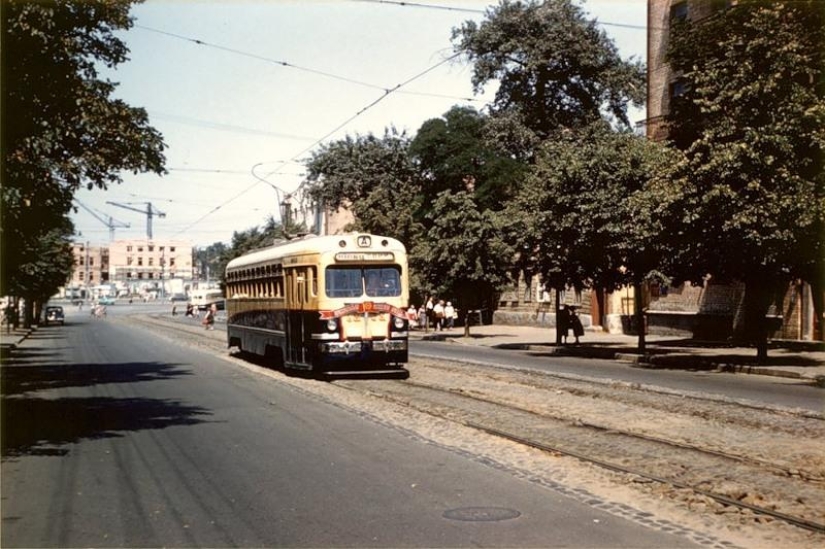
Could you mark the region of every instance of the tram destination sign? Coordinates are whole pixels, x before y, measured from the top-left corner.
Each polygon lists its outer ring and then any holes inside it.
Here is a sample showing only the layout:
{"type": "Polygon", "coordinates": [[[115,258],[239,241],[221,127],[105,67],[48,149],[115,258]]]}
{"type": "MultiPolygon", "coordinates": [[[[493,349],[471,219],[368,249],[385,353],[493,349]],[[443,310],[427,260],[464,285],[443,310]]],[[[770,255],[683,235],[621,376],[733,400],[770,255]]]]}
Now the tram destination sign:
{"type": "Polygon", "coordinates": [[[341,262],[389,262],[394,261],[394,252],[338,252],[335,256],[335,260],[341,262]]]}

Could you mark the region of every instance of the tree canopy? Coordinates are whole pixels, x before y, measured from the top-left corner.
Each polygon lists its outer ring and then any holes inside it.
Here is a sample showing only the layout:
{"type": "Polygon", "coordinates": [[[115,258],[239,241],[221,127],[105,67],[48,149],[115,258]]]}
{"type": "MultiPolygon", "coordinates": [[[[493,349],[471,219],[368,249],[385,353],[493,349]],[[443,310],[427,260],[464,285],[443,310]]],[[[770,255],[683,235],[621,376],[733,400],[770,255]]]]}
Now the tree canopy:
{"type": "Polygon", "coordinates": [[[164,173],[164,145],[160,134],[150,126],[144,109],[132,107],[112,96],[116,83],[99,78],[98,66],[114,67],[127,59],[128,49],[113,32],[132,27],[129,11],[132,0],[92,0],[81,2],[60,1],[38,2],[10,0],[3,3],[2,14],[3,49],[2,154],[2,255],[0,281],[4,293],[19,293],[30,286],[21,267],[37,255],[44,236],[58,229],[69,230],[66,221],[74,192],[83,187],[104,189],[121,181],[123,171],[164,173]]]}
{"type": "MultiPolygon", "coordinates": [[[[453,31],[454,50],[467,56],[473,67],[472,84],[477,91],[495,79],[499,84],[493,107],[493,115],[505,114],[533,132],[541,140],[545,140],[559,129],[581,127],[608,116],[618,124],[628,126],[627,109],[629,104],[641,105],[645,95],[645,73],[641,61],[626,61],[619,56],[617,48],[595,21],[587,19],[583,9],[570,0],[520,1],[503,0],[496,6],[488,9],[487,16],[483,22],[468,21],[453,31]]],[[[512,141],[526,141],[524,137],[512,141]]]]}
{"type": "Polygon", "coordinates": [[[725,279],[746,282],[746,302],[752,296],[759,304],[745,303],[754,324],[760,324],[771,299],[764,293],[794,277],[804,278],[818,289],[813,293],[822,296],[822,263],[825,259],[825,172],[822,160],[825,143],[825,76],[822,53],[825,49],[825,18],[821,2],[746,0],[705,20],[678,25],[672,33],[668,57],[674,71],[681,76],[685,93],[673,99],[668,121],[674,143],[685,151],[687,161],[675,175],[682,184],[682,197],[673,204],[674,235],[680,235],[681,264],[694,266],[693,278],[709,273],[725,279]]]}

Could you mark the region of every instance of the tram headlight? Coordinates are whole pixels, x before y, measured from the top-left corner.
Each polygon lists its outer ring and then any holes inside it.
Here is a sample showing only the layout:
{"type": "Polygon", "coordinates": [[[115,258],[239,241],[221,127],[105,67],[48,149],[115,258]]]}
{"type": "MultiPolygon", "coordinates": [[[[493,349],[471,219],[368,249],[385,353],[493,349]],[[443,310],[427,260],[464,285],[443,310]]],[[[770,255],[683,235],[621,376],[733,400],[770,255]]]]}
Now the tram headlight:
{"type": "Polygon", "coordinates": [[[332,332],[336,331],[337,327],[337,321],[334,319],[329,319],[326,324],[327,329],[332,332]]]}
{"type": "Polygon", "coordinates": [[[403,329],[405,325],[405,320],[399,317],[394,317],[394,325],[396,329],[403,329]]]}

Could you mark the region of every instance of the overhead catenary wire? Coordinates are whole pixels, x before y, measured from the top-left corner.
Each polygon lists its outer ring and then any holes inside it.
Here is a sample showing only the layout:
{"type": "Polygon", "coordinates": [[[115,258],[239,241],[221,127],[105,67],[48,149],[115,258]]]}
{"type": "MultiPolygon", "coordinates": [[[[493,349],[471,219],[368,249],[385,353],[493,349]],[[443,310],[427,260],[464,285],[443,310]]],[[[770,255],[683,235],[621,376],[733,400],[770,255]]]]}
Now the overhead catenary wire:
{"type": "MultiPolygon", "coordinates": [[[[268,63],[293,69],[353,84],[389,92],[388,88],[375,84],[320,70],[301,66],[285,61],[278,60],[257,54],[247,52],[237,49],[219,45],[179,34],[150,27],[144,25],[134,24],[135,28],[164,35],[199,45],[258,60],[268,63]]],[[[404,91],[400,93],[422,96],[430,96],[442,98],[451,98],[471,102],[479,100],[471,97],[462,97],[426,92],[404,91]]]]}

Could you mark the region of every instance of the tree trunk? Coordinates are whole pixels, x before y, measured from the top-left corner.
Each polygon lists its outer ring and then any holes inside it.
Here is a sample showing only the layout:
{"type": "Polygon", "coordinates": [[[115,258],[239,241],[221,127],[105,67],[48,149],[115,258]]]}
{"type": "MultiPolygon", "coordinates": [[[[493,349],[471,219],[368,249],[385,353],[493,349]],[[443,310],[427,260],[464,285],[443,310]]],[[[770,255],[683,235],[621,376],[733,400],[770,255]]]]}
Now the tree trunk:
{"type": "Polygon", "coordinates": [[[745,289],[741,307],[739,312],[741,317],[735,324],[734,336],[735,340],[754,345],[757,351],[757,363],[762,364],[767,363],[768,353],[768,344],[767,340],[768,328],[767,315],[773,296],[772,286],[766,277],[761,280],[756,278],[745,281],[745,289]]]}
{"type": "Polygon", "coordinates": [[[554,310],[556,322],[556,327],[555,334],[556,332],[555,342],[556,346],[561,346],[562,342],[562,334],[559,329],[560,307],[560,297],[561,293],[559,289],[554,289],[554,310]]]}
{"type": "Polygon", "coordinates": [[[637,347],[637,352],[642,355],[646,353],[646,324],[644,316],[644,312],[642,288],[641,282],[634,282],[633,286],[634,290],[634,315],[637,331],[638,340],[637,347]]]}
{"type": "Polygon", "coordinates": [[[34,316],[34,303],[32,299],[25,299],[24,316],[24,323],[23,325],[25,329],[29,329],[32,327],[34,316]]]}

